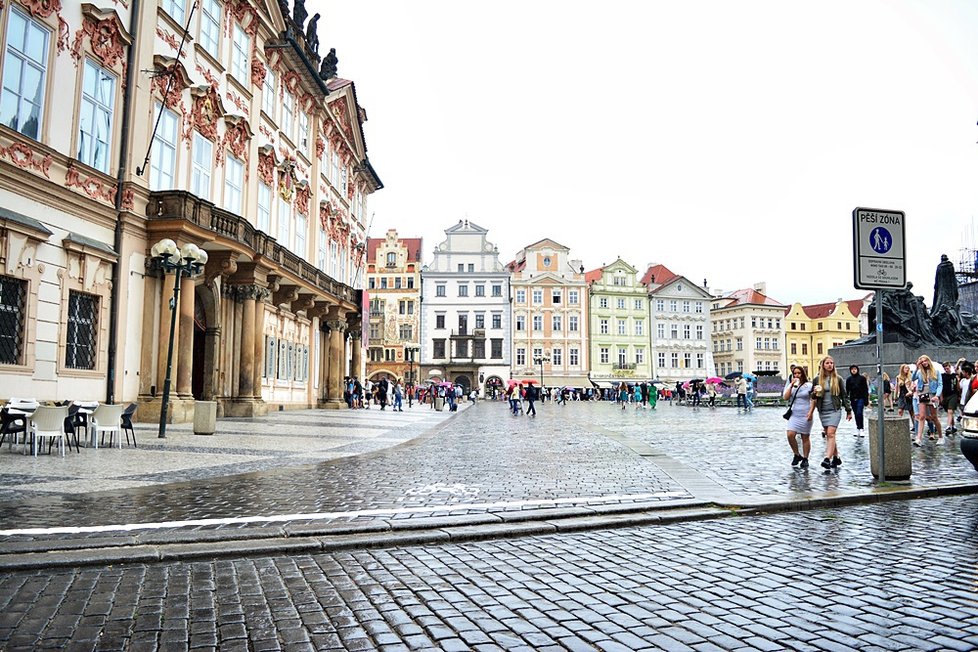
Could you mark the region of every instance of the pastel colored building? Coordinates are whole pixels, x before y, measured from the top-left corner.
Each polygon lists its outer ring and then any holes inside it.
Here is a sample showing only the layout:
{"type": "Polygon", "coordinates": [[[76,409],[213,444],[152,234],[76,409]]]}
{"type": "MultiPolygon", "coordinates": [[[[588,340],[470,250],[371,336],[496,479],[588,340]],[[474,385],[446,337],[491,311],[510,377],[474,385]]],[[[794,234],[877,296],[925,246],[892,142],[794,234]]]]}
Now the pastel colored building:
{"type": "Polygon", "coordinates": [[[610,388],[623,381],[633,383],[653,380],[652,347],[648,289],[641,282],[636,268],[619,258],[615,262],[586,273],[585,278],[589,288],[591,381],[602,389],[610,388]]]}
{"type": "Polygon", "coordinates": [[[735,371],[750,372],[774,372],[783,373],[785,366],[784,341],[785,337],[784,322],[786,306],[765,294],[766,285],[762,283],[751,288],[741,289],[713,300],[711,317],[712,346],[717,374],[723,376],[735,371]]]}
{"type": "Polygon", "coordinates": [[[648,288],[651,319],[650,325],[653,341],[653,371],[656,378],[670,384],[715,376],[716,371],[711,350],[710,315],[713,297],[706,288],[698,285],[681,275],[676,274],[661,264],[649,265],[640,282],[648,288]]]}
{"type": "Polygon", "coordinates": [[[334,57],[320,57],[317,29],[279,3],[167,0],[158,4],[118,2],[100,6],[75,1],[11,0],[0,4],[3,82],[0,109],[0,243],[5,267],[0,274],[0,396],[139,402],[138,419],[157,420],[166,370],[174,276],[163,272],[149,251],[162,238],[201,247],[210,257],[199,277],[182,279],[175,329],[170,416],[173,421],[190,420],[197,400],[217,401],[219,415],[254,415],[272,409],[342,404],[341,377],[358,365],[367,196],[383,187],[367,156],[363,127],[366,118],[352,83],[337,76],[334,57]]]}
{"type": "Polygon", "coordinates": [[[859,321],[865,306],[865,300],[839,300],[835,302],[807,305],[796,303],[785,311],[787,360],[788,366],[795,365],[802,366],[810,376],[818,367],[819,362],[833,348],[866,334],[859,321]]]}
{"type": "Polygon", "coordinates": [[[588,376],[588,295],[581,261],[570,258],[569,248],[549,239],[544,239],[525,247],[507,267],[510,272],[513,298],[512,375],[518,379],[533,378],[549,387],[592,388],[588,376]]]}

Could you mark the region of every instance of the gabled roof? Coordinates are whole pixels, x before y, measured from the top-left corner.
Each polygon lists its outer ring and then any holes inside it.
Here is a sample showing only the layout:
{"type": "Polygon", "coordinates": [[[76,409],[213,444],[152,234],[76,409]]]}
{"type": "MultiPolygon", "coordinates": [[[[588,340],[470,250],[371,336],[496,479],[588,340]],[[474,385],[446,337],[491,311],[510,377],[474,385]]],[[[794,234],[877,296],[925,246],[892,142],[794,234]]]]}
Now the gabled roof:
{"type": "MultiPolygon", "coordinates": [[[[836,309],[839,302],[828,302],[819,304],[803,305],[802,309],[808,318],[813,319],[823,319],[829,317],[836,309]]],[[[849,300],[844,302],[853,316],[858,318],[864,304],[863,300],[849,300]]],[[[786,311],[786,315],[791,309],[790,307],[786,311]]]]}
{"type": "Polygon", "coordinates": [[[544,238],[540,240],[524,247],[523,250],[524,251],[536,248],[541,245],[545,245],[548,244],[555,249],[559,249],[569,251],[569,248],[549,238],[544,238]]]}
{"type": "Polygon", "coordinates": [[[736,290],[723,298],[731,300],[726,307],[737,305],[763,305],[784,307],[783,304],[751,288],[736,290]]]}
{"type": "Polygon", "coordinates": [[[648,268],[641,279],[641,283],[647,286],[651,284],[654,277],[654,283],[664,285],[678,276],[663,265],[657,264],[648,268]]]}
{"type": "Polygon", "coordinates": [[[526,264],[525,258],[518,261],[514,260],[506,264],[506,269],[513,273],[521,271],[525,268],[526,264]]]}
{"type": "MultiPolygon", "coordinates": [[[[420,262],[423,242],[422,238],[398,238],[396,242],[407,248],[408,253],[406,262],[410,263],[415,262],[420,262]]],[[[382,243],[386,242],[386,238],[368,238],[367,243],[367,263],[376,263],[377,250],[382,243]]]]}
{"type": "Polygon", "coordinates": [[[598,281],[602,278],[603,274],[603,268],[597,268],[597,269],[585,272],[585,283],[590,283],[598,281]]]}

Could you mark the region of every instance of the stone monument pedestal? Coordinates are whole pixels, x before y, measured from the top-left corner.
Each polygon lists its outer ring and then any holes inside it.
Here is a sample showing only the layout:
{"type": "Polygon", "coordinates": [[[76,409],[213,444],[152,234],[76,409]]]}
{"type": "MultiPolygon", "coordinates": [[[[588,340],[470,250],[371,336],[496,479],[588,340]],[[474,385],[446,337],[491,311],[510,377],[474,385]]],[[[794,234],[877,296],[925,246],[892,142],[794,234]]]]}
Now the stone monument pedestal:
{"type": "MultiPolygon", "coordinates": [[[[937,365],[947,361],[956,362],[961,356],[973,362],[978,356],[978,348],[966,346],[955,346],[922,344],[917,347],[900,342],[884,342],[882,346],[883,369],[890,377],[891,382],[896,378],[901,364],[914,364],[921,354],[927,354],[937,365]]],[[[870,344],[848,344],[831,348],[828,352],[834,359],[840,374],[844,377],[848,377],[848,368],[854,364],[859,366],[862,372],[869,372],[871,382],[875,376],[877,360],[875,343],[870,344]]]]}

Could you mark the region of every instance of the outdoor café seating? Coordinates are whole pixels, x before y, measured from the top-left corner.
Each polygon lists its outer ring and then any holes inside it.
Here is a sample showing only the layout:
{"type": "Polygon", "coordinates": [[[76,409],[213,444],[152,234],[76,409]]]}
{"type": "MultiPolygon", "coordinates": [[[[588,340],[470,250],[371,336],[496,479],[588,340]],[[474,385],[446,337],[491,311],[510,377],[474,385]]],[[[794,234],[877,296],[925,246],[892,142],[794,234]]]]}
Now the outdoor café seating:
{"type": "Polygon", "coordinates": [[[33,453],[36,458],[41,438],[49,438],[48,450],[50,451],[55,439],[58,440],[61,456],[65,457],[65,442],[67,438],[64,428],[64,423],[68,413],[68,406],[38,406],[30,416],[30,433],[33,453]]]}
{"type": "Polygon", "coordinates": [[[99,448],[100,440],[104,443],[105,434],[109,434],[109,448],[116,442],[116,447],[121,448],[121,419],[124,407],[120,405],[100,404],[91,414],[89,423],[92,430],[94,447],[99,448]]]}

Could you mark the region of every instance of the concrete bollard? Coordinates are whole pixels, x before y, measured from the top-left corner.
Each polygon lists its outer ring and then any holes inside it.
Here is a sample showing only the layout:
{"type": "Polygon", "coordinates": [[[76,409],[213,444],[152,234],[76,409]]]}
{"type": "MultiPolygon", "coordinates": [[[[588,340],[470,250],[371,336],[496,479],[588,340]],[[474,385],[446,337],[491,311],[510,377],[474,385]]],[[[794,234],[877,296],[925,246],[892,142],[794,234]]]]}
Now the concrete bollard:
{"type": "MultiPolygon", "coordinates": [[[[911,456],[912,449],[909,418],[886,415],[883,422],[884,428],[884,463],[885,479],[889,481],[909,480],[912,471],[911,456]]],[[[867,409],[867,424],[866,435],[869,440],[869,450],[871,465],[871,472],[874,478],[879,478],[878,459],[877,450],[878,446],[877,413],[870,413],[867,409]]]]}
{"type": "Polygon", "coordinates": [[[217,403],[212,401],[195,401],[194,420],[194,434],[201,435],[213,435],[216,430],[217,403]]]}

